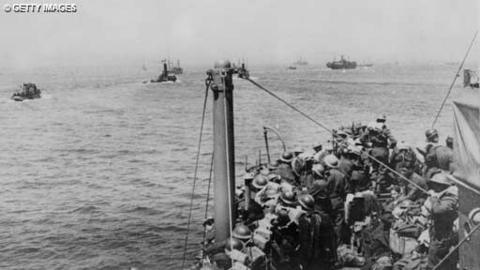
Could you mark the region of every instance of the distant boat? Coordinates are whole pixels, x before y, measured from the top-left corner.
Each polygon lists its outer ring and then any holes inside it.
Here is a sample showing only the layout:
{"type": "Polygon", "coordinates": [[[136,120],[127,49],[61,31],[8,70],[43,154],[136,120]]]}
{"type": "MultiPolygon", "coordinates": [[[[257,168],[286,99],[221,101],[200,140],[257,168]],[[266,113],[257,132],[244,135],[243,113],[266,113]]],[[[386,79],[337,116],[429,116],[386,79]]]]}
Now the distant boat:
{"type": "Polygon", "coordinates": [[[26,99],[36,99],[41,97],[41,90],[37,88],[37,86],[33,83],[23,83],[22,89],[21,90],[16,92],[12,95],[11,99],[15,101],[22,101],[26,99]]]}
{"type": "MultiPolygon", "coordinates": [[[[150,80],[151,83],[156,83],[165,82],[169,81],[176,82],[177,78],[175,74],[171,71],[169,71],[167,66],[167,62],[166,60],[161,62],[163,62],[163,69],[162,73],[158,76],[158,78],[154,80],[150,80]]],[[[144,83],[146,83],[145,81],[144,83]]]]}
{"type": "Polygon", "coordinates": [[[354,69],[357,67],[357,63],[354,61],[350,61],[346,60],[342,55],[341,58],[339,61],[335,61],[329,62],[327,63],[327,67],[335,70],[336,69],[354,69]]]}
{"type": "Polygon", "coordinates": [[[295,66],[288,66],[288,68],[286,69],[291,70],[295,70],[298,68],[295,66]]]}
{"type": "Polygon", "coordinates": [[[180,65],[180,62],[177,58],[177,63],[176,67],[171,61],[168,61],[168,67],[171,72],[177,75],[179,74],[183,74],[183,69],[180,65]]]}
{"type": "Polygon", "coordinates": [[[300,58],[293,64],[297,65],[301,65],[300,66],[304,65],[308,65],[308,62],[305,60],[301,58],[300,58]]]}

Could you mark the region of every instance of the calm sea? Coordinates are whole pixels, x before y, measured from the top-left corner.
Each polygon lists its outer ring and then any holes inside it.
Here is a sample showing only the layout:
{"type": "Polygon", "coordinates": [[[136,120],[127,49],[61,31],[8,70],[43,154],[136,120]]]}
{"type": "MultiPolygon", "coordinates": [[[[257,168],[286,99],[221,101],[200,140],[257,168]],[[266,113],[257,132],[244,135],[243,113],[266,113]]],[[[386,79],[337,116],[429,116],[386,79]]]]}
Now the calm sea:
{"type": "MultiPolygon", "coordinates": [[[[178,269],[181,264],[202,108],[205,72],[210,66],[195,70],[187,69],[176,84],[142,84],[143,80],[153,79],[159,67],[143,72],[140,66],[125,67],[56,67],[23,72],[4,69],[0,73],[0,269],[128,269],[133,266],[142,269],[178,269]],[[23,102],[13,102],[9,98],[19,83],[33,81],[44,91],[41,99],[23,102]]],[[[331,71],[319,66],[307,66],[291,71],[282,66],[266,68],[250,67],[254,79],[329,127],[334,128],[356,122],[368,123],[381,113],[387,115],[387,123],[397,138],[413,144],[423,141],[425,129],[430,126],[436,111],[457,69],[456,65],[428,66],[378,65],[371,68],[348,71],[331,71]]],[[[249,163],[254,163],[260,150],[264,151],[263,126],[276,127],[289,147],[308,147],[328,139],[326,132],[246,81],[235,80],[235,117],[237,173],[241,177],[247,155],[249,163]]],[[[188,259],[193,258],[201,240],[201,225],[205,207],[212,141],[211,102],[209,98],[190,242],[188,259]]],[[[452,108],[448,103],[437,124],[442,137],[452,133],[452,108]]],[[[274,154],[280,153],[281,145],[272,133],[270,139],[274,154]]],[[[463,92],[459,81],[452,94],[453,98],[463,92]]]]}

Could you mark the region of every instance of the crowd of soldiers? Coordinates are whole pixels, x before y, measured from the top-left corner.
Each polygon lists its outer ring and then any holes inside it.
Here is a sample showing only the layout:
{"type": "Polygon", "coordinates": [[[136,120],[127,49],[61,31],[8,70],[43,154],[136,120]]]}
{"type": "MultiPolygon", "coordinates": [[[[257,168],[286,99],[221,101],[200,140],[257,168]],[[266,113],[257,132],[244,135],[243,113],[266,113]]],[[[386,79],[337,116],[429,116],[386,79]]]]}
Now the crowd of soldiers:
{"type": "MultiPolygon", "coordinates": [[[[434,128],[425,132],[426,142],[424,147],[414,147],[396,140],[386,126],[386,117],[382,116],[367,125],[356,124],[333,131],[333,140],[324,145],[318,145],[309,150],[303,151],[284,152],[274,164],[262,164],[249,168],[244,178],[244,185],[237,187],[236,198],[237,219],[230,238],[223,243],[215,243],[210,236],[206,238],[204,253],[211,260],[211,269],[340,269],[347,266],[356,269],[431,269],[443,259],[458,240],[454,224],[457,217],[458,193],[450,174],[454,168],[451,138],[447,138],[445,145],[439,143],[439,134],[434,128]]],[[[456,269],[456,253],[448,257],[438,269],[456,269]]],[[[211,218],[204,223],[207,229],[212,229],[213,222],[211,218]]]]}

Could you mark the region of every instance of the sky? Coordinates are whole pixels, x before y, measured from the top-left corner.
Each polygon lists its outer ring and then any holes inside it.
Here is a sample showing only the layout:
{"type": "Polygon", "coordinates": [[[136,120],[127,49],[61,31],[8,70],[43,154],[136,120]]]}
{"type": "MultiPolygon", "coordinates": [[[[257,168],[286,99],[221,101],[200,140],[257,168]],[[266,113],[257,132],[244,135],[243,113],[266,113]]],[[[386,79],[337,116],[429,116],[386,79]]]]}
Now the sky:
{"type": "MultiPolygon", "coordinates": [[[[251,64],[280,64],[291,63],[301,56],[313,64],[322,64],[342,54],[358,62],[394,62],[407,63],[460,62],[476,30],[480,28],[480,0],[331,0],[236,0],[144,0],[140,1],[96,0],[35,1],[23,0],[0,0],[1,7],[0,16],[0,66],[19,67],[42,63],[59,65],[117,63],[125,61],[152,62],[159,61],[165,57],[178,58],[186,65],[210,65],[217,59],[246,59],[251,64]],[[20,3],[74,3],[77,7],[77,12],[68,14],[44,13],[24,13],[4,12],[3,5],[20,3]]],[[[480,36],[469,58],[480,59],[480,36]]]]}

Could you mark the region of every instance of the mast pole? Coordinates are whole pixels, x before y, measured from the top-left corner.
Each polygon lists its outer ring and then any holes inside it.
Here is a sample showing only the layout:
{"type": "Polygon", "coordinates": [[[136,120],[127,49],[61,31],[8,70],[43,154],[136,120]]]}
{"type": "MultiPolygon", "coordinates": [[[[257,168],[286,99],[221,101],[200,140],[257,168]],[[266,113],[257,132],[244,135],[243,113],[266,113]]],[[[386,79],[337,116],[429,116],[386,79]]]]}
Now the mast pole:
{"type": "Polygon", "coordinates": [[[214,193],[215,219],[215,239],[217,243],[225,240],[230,237],[232,225],[236,217],[234,209],[235,167],[234,150],[234,134],[233,111],[233,94],[232,71],[230,61],[225,61],[220,63],[216,63],[214,69],[207,72],[211,80],[211,89],[214,93],[213,98],[213,119],[214,141],[214,193]]]}

